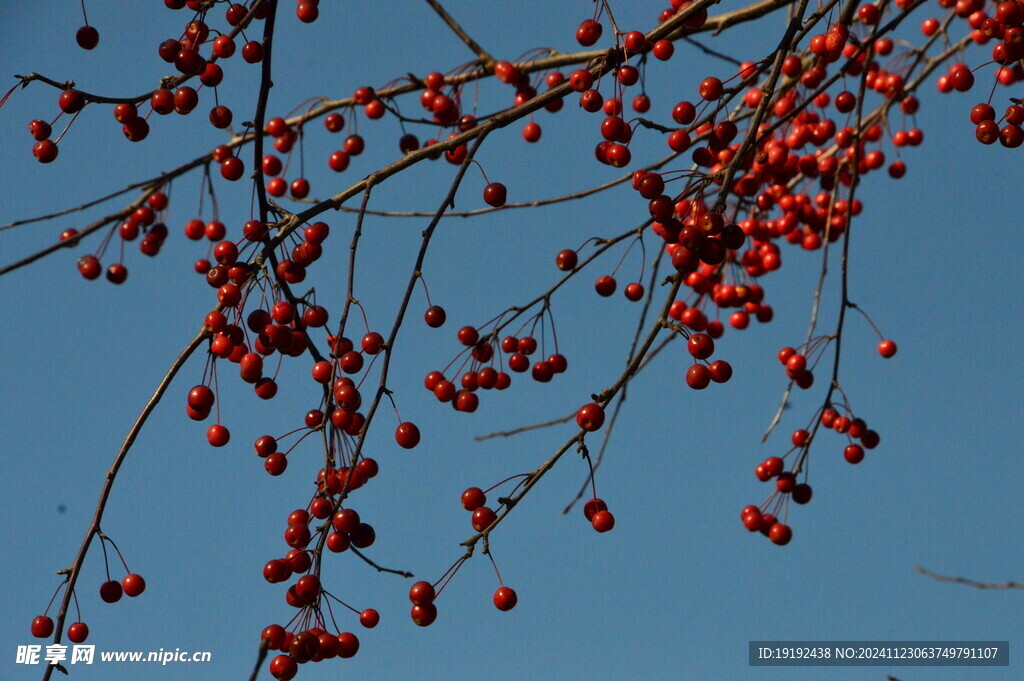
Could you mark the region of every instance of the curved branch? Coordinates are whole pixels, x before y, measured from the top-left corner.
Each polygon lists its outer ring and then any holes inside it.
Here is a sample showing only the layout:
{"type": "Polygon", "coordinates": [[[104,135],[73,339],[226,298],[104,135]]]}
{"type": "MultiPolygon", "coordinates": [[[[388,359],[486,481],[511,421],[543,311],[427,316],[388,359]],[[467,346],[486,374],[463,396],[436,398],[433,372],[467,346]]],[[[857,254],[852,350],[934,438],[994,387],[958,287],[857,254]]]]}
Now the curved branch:
{"type": "Polygon", "coordinates": [[[920,566],[915,566],[914,571],[925,576],[940,582],[960,584],[983,590],[994,589],[1024,589],[1024,583],[1021,582],[1009,581],[1001,583],[992,583],[980,582],[962,577],[958,577],[946,576],[934,573],[920,566]]]}
{"type": "MultiPolygon", "coordinates": [[[[158,404],[178,372],[188,359],[209,335],[207,330],[201,329],[171,365],[152,396],[131,428],[105,477],[106,479],[91,523],[71,567],[61,573],[66,574],[67,583],[55,624],[54,644],[60,643],[68,610],[73,597],[73,592],[88,550],[93,539],[100,532],[100,524],[115,480],[119,470],[142,428],[158,404]]],[[[47,681],[53,672],[54,666],[48,666],[43,676],[43,681],[47,681]]]]}

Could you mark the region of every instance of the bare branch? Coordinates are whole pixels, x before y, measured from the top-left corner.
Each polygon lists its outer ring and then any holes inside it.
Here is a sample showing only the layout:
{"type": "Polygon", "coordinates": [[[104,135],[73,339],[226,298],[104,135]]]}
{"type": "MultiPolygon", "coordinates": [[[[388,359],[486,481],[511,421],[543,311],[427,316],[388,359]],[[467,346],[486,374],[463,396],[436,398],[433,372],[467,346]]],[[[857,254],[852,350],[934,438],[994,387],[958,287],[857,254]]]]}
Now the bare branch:
{"type": "Polygon", "coordinates": [[[482,65],[488,69],[492,68],[495,61],[492,56],[477,43],[462,27],[445,9],[437,0],[426,0],[427,3],[452,30],[477,56],[480,60],[482,65]]]}
{"type": "Polygon", "coordinates": [[[394,574],[407,578],[411,578],[415,576],[413,573],[407,571],[383,567],[367,557],[354,546],[350,546],[349,549],[351,551],[362,560],[379,572],[394,574]]]}
{"type": "Polygon", "coordinates": [[[979,589],[1024,589],[1024,583],[1021,582],[1009,581],[1001,583],[990,583],[980,582],[962,577],[958,577],[946,576],[934,573],[920,566],[915,566],[914,571],[925,576],[940,582],[959,584],[979,589]]]}
{"type": "MultiPolygon", "coordinates": [[[[105,482],[90,525],[72,565],[67,572],[67,584],[56,619],[54,641],[55,645],[60,642],[67,614],[86,555],[93,539],[100,532],[100,524],[115,480],[119,470],[142,428],[160,401],[176,375],[191,355],[209,336],[209,332],[202,328],[171,365],[152,396],[131,428],[105,477],[105,482]]],[[[53,667],[48,665],[42,680],[47,681],[52,673],[53,667]]]]}
{"type": "Polygon", "coordinates": [[[474,437],[474,441],[483,441],[499,437],[510,437],[514,435],[566,423],[575,417],[576,412],[574,411],[565,416],[539,423],[523,426],[510,430],[493,432],[488,434],[474,437]]]}
{"type": "Polygon", "coordinates": [[[261,667],[268,654],[268,641],[265,639],[261,639],[257,657],[253,670],[249,678],[249,681],[256,681],[261,667]]]}
{"type": "Polygon", "coordinates": [[[702,43],[686,35],[682,35],[681,40],[690,44],[698,48],[699,50],[708,55],[737,66],[742,65],[741,61],[727,54],[715,50],[706,46],[702,43]]]}

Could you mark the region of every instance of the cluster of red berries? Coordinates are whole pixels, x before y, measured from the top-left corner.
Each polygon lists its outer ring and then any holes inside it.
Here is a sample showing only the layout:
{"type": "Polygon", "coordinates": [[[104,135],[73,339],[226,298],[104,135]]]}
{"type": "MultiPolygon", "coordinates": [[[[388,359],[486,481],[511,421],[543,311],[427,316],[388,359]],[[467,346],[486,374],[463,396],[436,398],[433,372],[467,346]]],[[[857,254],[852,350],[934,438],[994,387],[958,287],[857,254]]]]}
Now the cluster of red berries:
{"type": "MultiPolygon", "coordinates": [[[[412,621],[417,625],[423,627],[429,626],[435,622],[438,614],[435,602],[440,593],[436,591],[434,585],[426,581],[419,581],[410,586],[409,598],[412,603],[410,614],[412,621]]],[[[492,599],[496,608],[501,611],[508,611],[514,608],[518,601],[518,597],[515,591],[511,588],[502,584],[495,592],[492,599]]]]}
{"type": "MultiPolygon", "coordinates": [[[[482,337],[475,326],[463,326],[457,333],[458,341],[469,350],[470,370],[462,374],[459,388],[440,371],[432,371],[425,376],[424,385],[441,402],[451,402],[456,411],[473,412],[480,405],[476,390],[506,390],[511,384],[511,375],[494,367],[495,353],[493,339],[482,337]]],[[[507,362],[509,370],[516,373],[530,372],[536,382],[547,383],[557,374],[564,373],[568,366],[567,358],[557,352],[532,364],[530,358],[538,349],[538,341],[532,336],[517,337],[505,336],[498,345],[501,352],[509,355],[507,362]]],[[[433,307],[428,310],[427,321],[431,326],[439,325],[430,322],[433,307]]],[[[433,312],[436,319],[439,313],[433,312]]]]}
{"type": "Polygon", "coordinates": [[[274,657],[269,664],[269,671],[272,676],[280,681],[289,681],[295,677],[298,672],[298,665],[310,662],[314,663],[333,658],[347,659],[353,657],[358,651],[360,643],[356,635],[350,632],[330,633],[321,625],[295,632],[287,631],[279,625],[274,624],[264,628],[260,638],[265,641],[269,650],[287,651],[274,657]]]}
{"type": "Polygon", "coordinates": [[[976,126],[976,137],[982,144],[992,144],[997,140],[1004,146],[1010,148],[1019,148],[1024,141],[1024,132],[1022,128],[1024,124],[1024,107],[1019,104],[1012,104],[1006,110],[1002,118],[997,121],[995,109],[988,103],[980,103],[973,108],[970,115],[970,119],[976,126]],[[1005,122],[1003,128],[999,127],[999,122],[1005,122]]]}
{"type": "MultiPolygon", "coordinates": [[[[159,191],[148,196],[144,204],[137,207],[116,229],[123,242],[131,242],[143,235],[139,246],[140,252],[152,258],[158,254],[168,234],[167,226],[159,219],[169,204],[167,196],[159,191]]],[[[85,254],[78,259],[77,267],[81,275],[88,280],[98,279],[102,271],[100,257],[107,247],[114,228],[112,228],[108,238],[103,241],[97,254],[85,254]]],[[[128,269],[122,262],[110,264],[106,271],[106,279],[115,284],[122,284],[127,279],[128,269]]],[[[60,236],[60,242],[69,241],[78,237],[78,231],[72,228],[63,231],[60,236]]]]}
{"type": "Polygon", "coordinates": [[[788,346],[779,351],[777,358],[785,367],[787,376],[799,387],[803,389],[808,389],[813,385],[814,379],[813,370],[809,366],[806,354],[799,353],[793,348],[788,346]]]}
{"type": "Polygon", "coordinates": [[[102,600],[108,603],[113,603],[119,601],[123,594],[132,597],[136,597],[142,594],[145,589],[146,583],[140,574],[128,573],[120,582],[115,580],[109,580],[101,584],[99,592],[102,600]]]}
{"type": "MultiPolygon", "coordinates": [[[[998,66],[995,73],[996,82],[1008,86],[1024,80],[1024,71],[1021,61],[1024,56],[1024,4],[1018,0],[1004,0],[997,2],[993,13],[985,12],[985,3],[976,0],[963,0],[955,3],[956,16],[967,21],[972,30],[971,38],[977,45],[996,41],[991,50],[992,62],[998,66]]],[[[981,144],[991,145],[997,141],[1004,147],[1017,148],[1024,144],[1024,109],[1018,99],[1006,109],[1004,115],[997,119],[996,110],[991,104],[994,88],[987,100],[974,106],[970,113],[970,120],[975,126],[975,137],[981,144]]],[[[975,74],[982,66],[972,69],[962,61],[950,65],[946,73],[937,79],[937,88],[941,93],[966,92],[972,89],[976,81],[975,74]]],[[[941,28],[938,19],[929,18],[922,25],[921,30],[926,35],[932,36],[941,28]]]]}
{"type": "MultiPolygon", "coordinates": [[[[791,436],[792,448],[782,457],[770,456],[755,468],[755,476],[762,482],[775,481],[775,491],[759,506],[746,506],[741,513],[741,519],[745,527],[752,532],[759,531],[776,544],[785,545],[792,539],[792,531],[789,526],[778,521],[779,514],[785,510],[789,499],[800,505],[808,503],[814,494],[810,484],[797,482],[797,473],[808,455],[813,433],[806,429],[797,429],[791,436]],[[798,462],[793,471],[786,471],[785,459],[795,452],[799,452],[798,462]]],[[[865,449],[872,449],[878,446],[880,438],[877,432],[868,428],[864,420],[856,417],[847,409],[847,415],[841,415],[835,408],[829,407],[821,411],[820,422],[822,426],[847,435],[850,441],[843,451],[844,459],[852,464],[858,464],[864,459],[865,449]],[[852,441],[859,440],[860,445],[852,441]]]]}
{"type": "MultiPolygon", "coordinates": [[[[110,543],[124,566],[126,574],[120,581],[109,579],[100,585],[99,591],[100,599],[107,603],[114,603],[120,600],[124,594],[134,598],[142,594],[146,587],[145,579],[140,575],[129,571],[123,557],[112,540],[101,534],[99,540],[105,544],[110,543]]],[[[34,637],[43,639],[52,636],[55,628],[54,620],[45,613],[32,619],[30,630],[34,637]]],[[[84,643],[89,634],[89,628],[83,621],[75,621],[67,627],[67,638],[73,643],[84,643]]],[[[60,584],[54,598],[67,583],[60,584]]],[[[108,579],[109,578],[109,562],[106,566],[108,579]]],[[[77,595],[75,601],[77,609],[77,595]]]]}
{"type": "Polygon", "coordinates": [[[495,511],[485,505],[487,500],[485,492],[477,487],[470,487],[463,492],[461,496],[461,504],[464,509],[472,513],[471,521],[471,525],[475,531],[482,532],[488,528],[496,519],[497,515],[495,511]]]}
{"type": "Polygon", "coordinates": [[[741,517],[744,526],[751,532],[759,532],[770,539],[774,543],[778,545],[786,545],[792,540],[792,530],[790,526],[778,520],[774,514],[762,512],[757,506],[749,505],[742,510],[741,517]]]}
{"type": "MultiPolygon", "coordinates": [[[[272,676],[280,681],[290,681],[297,673],[299,664],[336,658],[347,659],[353,657],[358,651],[360,643],[357,636],[350,632],[330,633],[322,619],[318,615],[318,625],[311,627],[296,627],[294,631],[289,631],[277,624],[268,625],[261,633],[261,638],[269,650],[284,651],[269,662],[269,670],[272,676]]],[[[307,575],[301,579],[313,578],[303,583],[303,593],[315,603],[324,593],[314,575],[307,575]]],[[[367,609],[358,613],[360,624],[366,628],[374,628],[379,622],[380,618],[377,610],[367,609]]]]}
{"type": "Polygon", "coordinates": [[[775,456],[769,457],[755,468],[755,476],[762,482],[769,482],[775,478],[775,491],[759,506],[752,505],[745,507],[741,513],[741,519],[745,527],[751,532],[760,532],[776,544],[785,545],[792,539],[791,527],[778,521],[778,516],[784,511],[789,500],[801,505],[808,504],[814,494],[810,484],[797,482],[797,471],[785,471],[785,460],[794,452],[800,452],[802,458],[807,456],[811,435],[807,430],[801,429],[794,432],[792,436],[793,447],[782,457],[775,456]]]}
{"type": "MultiPolygon", "coordinates": [[[[206,3],[181,0],[165,0],[164,5],[171,9],[193,8],[201,15],[187,23],[180,39],[169,38],[160,44],[157,51],[163,61],[170,64],[184,77],[198,77],[204,86],[214,88],[223,80],[223,70],[213,61],[232,57],[236,48],[233,37],[221,33],[214,39],[208,56],[201,55],[201,48],[210,42],[211,31],[204,19],[209,8],[206,3]]],[[[197,89],[182,84],[173,91],[166,87],[158,87],[148,97],[152,111],[161,116],[174,112],[186,116],[199,105],[197,89]]],[[[140,115],[136,100],[120,102],[115,105],[113,114],[128,141],[138,142],[146,139],[150,130],[148,115],[140,115]]],[[[33,154],[42,163],[52,162],[58,155],[57,140],[50,140],[51,124],[34,120],[29,128],[37,141],[33,148],[33,154]]],[[[88,100],[83,93],[69,86],[62,91],[58,101],[61,114],[76,115],[86,106],[88,100]]],[[[221,172],[226,179],[237,181],[245,171],[241,160],[222,153],[221,172]]],[[[209,114],[211,124],[220,129],[228,128],[232,120],[232,112],[227,106],[216,105],[209,114]]],[[[100,36],[94,27],[85,24],[76,34],[77,43],[85,49],[94,49],[100,36]]],[[[249,63],[259,63],[263,57],[263,44],[257,41],[250,41],[242,47],[242,58],[249,63]]],[[[250,11],[245,6],[237,3],[229,6],[226,12],[227,24],[236,28],[250,11]]],[[[262,19],[269,15],[270,3],[261,3],[253,18],[262,19]]]]}
{"type": "MultiPolygon", "coordinates": [[[[322,326],[326,321],[326,312],[318,306],[310,306],[301,318],[296,315],[293,306],[286,301],[280,301],[273,306],[274,314],[261,309],[255,310],[247,317],[247,328],[256,335],[251,348],[246,341],[246,334],[242,327],[234,323],[229,324],[227,316],[222,311],[213,311],[206,316],[205,323],[207,329],[213,334],[210,343],[210,351],[213,356],[238,364],[241,378],[246,382],[253,384],[256,394],[262,399],[272,399],[278,391],[274,378],[263,375],[263,358],[277,351],[284,355],[296,357],[304,353],[308,345],[305,329],[310,326],[322,326]]],[[[204,383],[190,389],[187,405],[188,417],[201,422],[208,417],[215,402],[213,391],[204,383]]],[[[226,283],[218,289],[218,297],[224,304],[233,303],[230,307],[238,306],[241,293],[236,283],[226,283]]],[[[227,445],[227,429],[216,423],[207,433],[212,446],[227,445]]]]}
{"type": "Polygon", "coordinates": [[[877,432],[868,428],[864,420],[855,416],[847,410],[847,415],[841,415],[835,408],[826,408],[821,415],[821,425],[838,433],[847,435],[850,442],[844,449],[843,453],[845,460],[852,464],[858,464],[864,459],[865,449],[875,449],[880,442],[880,437],[877,432]],[[859,440],[861,444],[855,444],[852,440],[859,440]]]}
{"type": "MultiPolygon", "coordinates": [[[[48,638],[53,635],[55,626],[53,620],[49,616],[43,615],[39,615],[33,619],[30,629],[33,636],[42,639],[48,638]]],[[[80,644],[85,642],[89,633],[89,627],[83,622],[74,622],[67,627],[67,637],[71,642],[80,644]]]]}
{"type": "MultiPolygon", "coordinates": [[[[312,555],[306,548],[312,539],[309,526],[313,519],[329,520],[333,531],[327,535],[325,543],[331,552],[343,552],[351,546],[365,548],[373,544],[376,534],[371,526],[361,521],[357,512],[350,508],[338,508],[340,501],[336,496],[361,486],[363,482],[356,483],[357,471],[373,468],[368,474],[359,472],[365,480],[376,475],[376,464],[370,459],[363,459],[355,469],[321,471],[319,492],[307,509],[298,509],[289,514],[285,540],[291,549],[284,558],[271,560],[263,567],[263,576],[270,583],[281,583],[299,575],[286,591],[285,601],[301,611],[293,631],[288,631],[276,624],[265,627],[261,636],[270,650],[279,650],[285,653],[272,659],[269,666],[271,674],[278,679],[286,680],[295,677],[298,663],[317,662],[335,657],[350,658],[358,651],[359,639],[350,632],[331,634],[326,630],[322,614],[324,604],[332,614],[329,599],[358,614],[361,626],[373,629],[379,622],[379,614],[375,609],[356,610],[325,590],[316,572],[311,572],[313,565],[312,555]],[[317,626],[309,627],[311,618],[315,618],[317,626]]],[[[267,442],[268,435],[257,440],[257,450],[267,442]]]]}
{"type": "Polygon", "coordinates": [[[614,528],[615,521],[614,517],[607,507],[606,503],[600,498],[594,497],[586,502],[583,507],[584,517],[589,521],[596,532],[603,533],[607,532],[614,528]]]}
{"type": "Polygon", "coordinates": [[[685,380],[689,387],[696,390],[703,390],[713,381],[717,383],[724,383],[729,381],[733,373],[731,365],[726,360],[716,360],[709,363],[705,362],[713,355],[715,347],[714,340],[707,333],[694,333],[689,335],[687,342],[687,350],[695,361],[687,370],[685,380]]]}

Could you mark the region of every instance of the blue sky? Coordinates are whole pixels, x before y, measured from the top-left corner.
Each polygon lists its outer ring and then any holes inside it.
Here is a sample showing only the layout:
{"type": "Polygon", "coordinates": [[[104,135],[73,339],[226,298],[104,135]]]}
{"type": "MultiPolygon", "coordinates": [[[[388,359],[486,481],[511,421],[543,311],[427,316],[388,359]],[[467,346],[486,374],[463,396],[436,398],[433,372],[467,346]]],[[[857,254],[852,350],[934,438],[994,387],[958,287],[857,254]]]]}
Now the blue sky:
{"type": "MultiPolygon", "coordinates": [[[[355,606],[379,609],[383,623],[370,632],[346,620],[363,644],[357,657],[300,670],[300,677],[447,679],[456,676],[586,679],[682,678],[971,680],[1020,678],[1021,619],[1017,593],[947,586],[915,574],[914,565],[991,582],[1021,578],[1020,459],[1019,263],[1013,230],[1020,212],[1017,152],[977,145],[967,115],[979,93],[941,97],[930,82],[921,91],[924,146],[905,151],[909,174],[897,183],[877,174],[865,181],[851,243],[850,295],[901,348],[888,362],[876,355],[877,338],[859,316],[849,318],[840,381],[855,408],[881,435],[883,443],[856,468],[842,461],[843,438],[823,432],[811,454],[814,501],[789,513],[795,540],[783,549],[746,533],[736,515],[766,494],[751,472],[764,457],[785,452],[789,432],[804,425],[821,400],[824,381],[797,397],[774,438],[759,444],[786,383],[774,353],[803,339],[821,257],[784,245],[782,269],[762,279],[776,320],[722,337],[716,353],[736,369],[733,381],[697,394],[683,384],[689,355],[673,346],[634,382],[596,484],[617,518],[614,531],[599,536],[577,511],[559,513],[585,476],[585,464],[567,455],[494,535],[491,546],[504,578],[520,595],[514,611],[499,613],[490,602],[497,581],[486,558],[475,556],[442,595],[437,624],[421,630],[408,619],[407,581],[375,572],[349,555],[333,556],[323,571],[326,585],[355,606]],[[749,640],[1010,640],[1010,668],[749,668],[749,640]]],[[[353,497],[356,509],[378,531],[371,557],[433,582],[462,554],[459,543],[473,534],[459,494],[535,468],[574,432],[566,426],[480,443],[473,436],[564,415],[613,382],[621,370],[639,308],[622,297],[597,298],[591,281],[614,267],[623,251],[613,250],[553,299],[560,344],[571,368],[547,386],[521,380],[503,394],[485,394],[475,415],[453,413],[424,392],[421,378],[457,353],[455,331],[531,299],[558,279],[554,255],[591,237],[616,235],[644,219],[645,203],[626,187],[583,202],[443,222],[423,266],[433,301],[446,307],[449,322],[439,331],[418,322],[426,303],[418,292],[395,353],[393,387],[402,416],[419,424],[424,442],[411,453],[394,446],[388,412],[366,443],[382,474],[353,497]]],[[[0,538],[9,551],[0,597],[0,653],[4,679],[36,678],[41,669],[14,665],[15,652],[74,556],[117,447],[158,382],[214,302],[213,292],[190,268],[206,246],[185,241],[180,228],[197,212],[198,176],[174,183],[167,244],[155,260],[128,248],[129,279],[121,288],[80,279],[73,264],[94,240],[2,278],[6,320],[0,378],[7,469],[1,483],[5,518],[0,538]]],[[[278,399],[263,404],[229,371],[221,371],[222,412],[233,441],[216,451],[183,412],[186,391],[201,379],[203,361],[196,356],[180,373],[122,468],[102,526],[149,585],[144,596],[107,606],[98,599],[103,559],[95,545],[79,583],[79,601],[98,650],[209,649],[213,662],[195,666],[107,664],[72,670],[78,679],[209,679],[248,675],[263,626],[291,618],[282,587],[261,578],[262,564],[283,554],[286,516],[309,499],[319,451],[304,442],[282,478],[267,477],[250,444],[258,435],[290,431],[317,402],[308,357],[285,362],[278,399]]],[[[205,121],[206,92],[194,116],[161,118],[143,145],[126,143],[107,109],[88,107],[65,138],[57,162],[44,167],[31,158],[27,121],[55,112],[56,91],[35,85],[14,95],[0,112],[7,141],[0,165],[0,223],[75,204],[189,160],[223,140],[205,121]]],[[[320,22],[301,26],[282,2],[271,114],[285,113],[309,96],[336,97],[413,72],[445,71],[473,58],[423,3],[383,2],[342,8],[322,2],[320,22]]],[[[0,7],[0,74],[36,71],[99,93],[145,92],[166,72],[154,46],[179,29],[185,13],[105,1],[88,5],[101,45],[87,54],[73,43],[81,18],[72,2],[0,7]]],[[[516,125],[492,135],[477,156],[491,179],[506,183],[510,201],[538,199],[591,187],[620,173],[591,161],[599,120],[568,103],[562,113],[537,115],[545,134],[536,146],[523,143],[516,125]]],[[[573,50],[573,32],[591,4],[453,2],[445,6],[498,58],[514,59],[533,47],[573,50]]],[[[426,221],[367,218],[355,289],[376,330],[389,329],[426,221]]],[[[334,193],[398,155],[396,124],[361,120],[368,149],[339,177],[326,169],[327,156],[341,144],[314,125],[304,150],[314,196],[334,193]]],[[[692,97],[702,76],[732,70],[681,44],[673,61],[647,70],[654,118],[664,121],[676,100],[692,97]]],[[[434,210],[455,171],[443,162],[414,169],[374,192],[371,208],[434,210]]],[[[336,320],[353,218],[331,212],[332,236],[310,281],[336,320]]],[[[104,213],[95,212],[0,233],[0,260],[9,262],[104,213]]],[[[241,121],[253,111],[257,70],[234,57],[219,95],[241,121]]],[[[235,235],[249,215],[249,189],[215,180],[222,217],[235,235]]],[[[750,48],[741,58],[761,58],[783,19],[775,16],[758,29],[714,41],[722,49],[750,48]]],[[[618,3],[616,17],[621,27],[648,29],[662,8],[656,3],[618,3]]],[[[456,201],[459,210],[480,207],[484,180],[472,168],[456,201]]],[[[633,158],[661,157],[660,136],[637,134],[633,158]]],[[[821,328],[833,327],[838,289],[834,277],[826,287],[821,328]]],[[[482,101],[501,106],[511,94],[486,85],[482,101]]],[[[641,263],[635,249],[623,266],[620,288],[641,263]]]]}

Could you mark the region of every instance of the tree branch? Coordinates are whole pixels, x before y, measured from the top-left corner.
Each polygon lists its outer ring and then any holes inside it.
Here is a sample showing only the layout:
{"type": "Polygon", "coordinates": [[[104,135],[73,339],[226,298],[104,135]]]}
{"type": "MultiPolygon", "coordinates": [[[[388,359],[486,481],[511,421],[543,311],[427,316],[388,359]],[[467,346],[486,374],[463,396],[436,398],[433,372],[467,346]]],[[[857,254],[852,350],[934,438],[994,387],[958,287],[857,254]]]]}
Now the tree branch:
{"type": "Polygon", "coordinates": [[[462,27],[445,9],[437,0],[426,0],[427,4],[434,10],[445,23],[477,56],[484,67],[488,69],[492,68],[495,61],[492,56],[477,43],[462,27]]]}
{"type": "Polygon", "coordinates": [[[920,566],[915,566],[914,571],[925,576],[940,582],[959,584],[985,590],[990,589],[1024,589],[1024,583],[1012,581],[1000,583],[990,583],[980,582],[962,577],[956,577],[946,576],[934,573],[920,566]]]}

